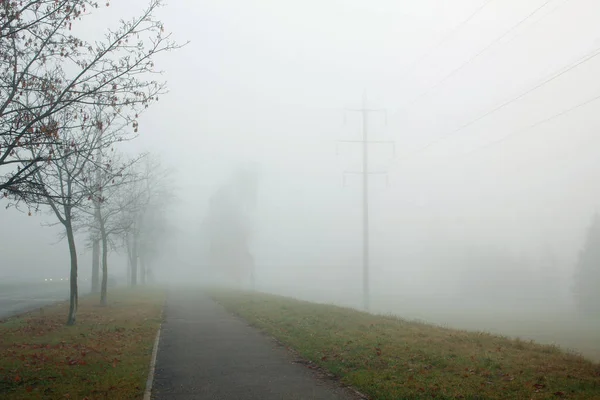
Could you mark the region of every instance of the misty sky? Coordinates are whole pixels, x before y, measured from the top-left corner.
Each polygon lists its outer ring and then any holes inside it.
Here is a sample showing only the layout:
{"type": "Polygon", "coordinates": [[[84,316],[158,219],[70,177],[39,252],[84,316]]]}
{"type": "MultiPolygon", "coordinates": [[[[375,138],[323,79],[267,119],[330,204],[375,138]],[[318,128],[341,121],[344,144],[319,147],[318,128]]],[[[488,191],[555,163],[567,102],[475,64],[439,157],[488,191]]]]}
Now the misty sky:
{"type": "MultiPolygon", "coordinates": [[[[600,3],[594,0],[438,0],[406,1],[311,0],[300,2],[273,0],[172,0],[159,14],[179,42],[191,41],[185,48],[157,59],[159,68],[164,69],[170,91],[141,118],[139,139],[127,145],[128,151],[151,151],[176,170],[177,202],[172,220],[179,232],[169,270],[195,268],[200,226],[210,196],[242,162],[255,161],[262,167],[254,249],[258,266],[288,282],[319,273],[324,282],[334,281],[342,275],[360,277],[361,209],[360,178],[349,176],[343,188],[343,172],[360,170],[360,147],[336,144],[337,139],[360,139],[361,116],[349,113],[344,124],[344,107],[360,107],[363,90],[367,90],[370,106],[387,109],[387,126],[383,114],[372,114],[370,128],[372,139],[396,141],[396,157],[387,146],[376,146],[371,150],[372,170],[389,170],[389,186],[384,177],[373,177],[371,187],[373,280],[411,280],[431,273],[419,260],[429,245],[496,246],[535,258],[552,248],[565,274],[570,274],[590,219],[599,206],[599,100],[552,118],[600,94],[600,55],[471,125],[475,119],[537,85],[600,47],[600,3]],[[466,24],[460,25],[485,3],[489,3],[466,24]],[[422,151],[423,147],[437,139],[441,140],[422,151]]],[[[68,246],[56,243],[56,228],[39,228],[46,215],[29,216],[10,210],[2,212],[0,235],[3,257],[0,272],[68,274],[68,246]]],[[[144,7],[145,0],[114,1],[85,24],[90,38],[144,7]]],[[[89,257],[80,246],[82,272],[89,270],[89,257]]],[[[447,275],[460,266],[448,265],[447,275]]]]}

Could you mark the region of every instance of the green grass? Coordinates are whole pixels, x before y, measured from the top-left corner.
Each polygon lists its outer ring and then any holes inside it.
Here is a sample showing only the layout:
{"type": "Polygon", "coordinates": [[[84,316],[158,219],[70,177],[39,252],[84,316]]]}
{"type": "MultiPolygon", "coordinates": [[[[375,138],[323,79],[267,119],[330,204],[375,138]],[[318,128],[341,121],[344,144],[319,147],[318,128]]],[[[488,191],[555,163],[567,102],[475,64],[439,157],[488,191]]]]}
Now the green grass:
{"type": "Polygon", "coordinates": [[[162,290],[141,288],[115,290],[109,293],[109,305],[105,307],[98,306],[98,296],[87,296],[80,299],[77,322],[76,326],[65,326],[68,304],[62,303],[46,307],[41,310],[7,320],[0,324],[0,399],[133,399],[142,398],[155,336],[160,324],[160,317],[165,296],[162,290]]]}
{"type": "Polygon", "coordinates": [[[296,350],[300,355],[331,372],[353,387],[374,399],[600,399],[600,365],[574,354],[564,352],[557,347],[537,344],[490,334],[449,329],[387,316],[378,316],[340,307],[311,303],[273,295],[220,291],[215,291],[212,296],[227,309],[296,350]]]}

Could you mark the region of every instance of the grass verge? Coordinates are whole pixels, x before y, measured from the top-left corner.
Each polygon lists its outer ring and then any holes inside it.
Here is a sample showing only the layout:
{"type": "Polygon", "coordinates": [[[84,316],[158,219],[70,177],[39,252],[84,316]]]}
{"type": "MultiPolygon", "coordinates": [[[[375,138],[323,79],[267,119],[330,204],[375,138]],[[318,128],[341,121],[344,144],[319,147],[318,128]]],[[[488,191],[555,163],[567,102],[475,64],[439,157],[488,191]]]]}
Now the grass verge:
{"type": "Polygon", "coordinates": [[[373,399],[565,399],[600,399],[600,366],[577,355],[566,353],[558,348],[484,333],[461,331],[385,316],[379,316],[333,306],[311,303],[273,295],[220,291],[214,291],[212,297],[227,309],[294,349],[303,357],[324,368],[373,399]]]}
{"type": "Polygon", "coordinates": [[[154,342],[164,301],[164,292],[158,289],[141,288],[137,289],[119,289],[109,293],[109,306],[100,308],[98,296],[87,296],[80,298],[77,325],[65,327],[68,303],[59,303],[0,323],[0,399],[134,399],[142,397],[154,342]]]}

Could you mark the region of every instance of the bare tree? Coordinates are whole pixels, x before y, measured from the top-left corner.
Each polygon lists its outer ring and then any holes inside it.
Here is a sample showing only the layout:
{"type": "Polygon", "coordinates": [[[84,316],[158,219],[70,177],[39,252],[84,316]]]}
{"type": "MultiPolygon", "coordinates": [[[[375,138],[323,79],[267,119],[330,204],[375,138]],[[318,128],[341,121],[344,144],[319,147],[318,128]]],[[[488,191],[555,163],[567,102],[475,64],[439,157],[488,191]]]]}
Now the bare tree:
{"type": "Polygon", "coordinates": [[[148,7],[138,16],[129,21],[121,21],[119,28],[107,32],[103,40],[89,43],[73,35],[73,31],[98,8],[98,3],[87,0],[29,0],[25,1],[0,1],[0,190],[2,196],[34,202],[46,193],[41,182],[37,178],[38,170],[44,166],[46,161],[56,157],[55,147],[61,144],[62,137],[58,133],[58,120],[78,120],[83,130],[96,122],[86,117],[90,105],[107,106],[137,129],[137,115],[164,91],[164,83],[149,79],[149,73],[155,72],[153,60],[156,54],[178,47],[164,32],[163,24],[153,16],[155,10],[161,6],[161,0],[150,0],[148,7]]]}
{"type": "Polygon", "coordinates": [[[133,226],[134,222],[132,216],[138,213],[141,202],[139,198],[141,194],[134,189],[139,182],[139,178],[135,170],[136,163],[143,159],[143,156],[130,160],[125,160],[120,156],[112,154],[110,158],[105,155],[99,159],[104,160],[109,159],[110,165],[118,165],[118,174],[111,172],[108,176],[104,169],[98,169],[91,170],[85,182],[89,182],[88,190],[92,197],[93,207],[84,207],[80,210],[88,217],[83,219],[83,225],[90,229],[94,242],[98,241],[101,246],[101,253],[102,277],[100,287],[100,305],[107,305],[108,269],[108,254],[111,249],[117,249],[118,246],[114,239],[121,236],[133,226]]]}
{"type": "MultiPolygon", "coordinates": [[[[139,113],[149,106],[165,89],[164,83],[149,79],[155,71],[153,59],[159,53],[178,47],[164,32],[163,24],[152,15],[161,4],[161,0],[150,0],[148,7],[139,16],[127,21],[122,20],[117,30],[108,30],[103,40],[89,43],[71,34],[71,30],[80,20],[88,18],[97,4],[86,0],[31,0],[26,2],[1,0],[0,39],[0,166],[3,175],[0,185],[4,195],[49,206],[65,229],[71,255],[70,309],[67,323],[74,324],[77,307],[77,258],[75,246],[73,219],[76,211],[91,194],[80,179],[93,162],[96,150],[105,148],[113,141],[123,140],[116,134],[126,125],[137,133],[139,113]]],[[[112,173],[111,166],[96,163],[96,167],[112,173]]]]}
{"type": "Polygon", "coordinates": [[[122,126],[115,126],[116,116],[106,117],[96,107],[94,115],[85,116],[97,122],[91,126],[78,126],[68,125],[71,120],[68,116],[64,116],[65,123],[59,128],[61,143],[52,146],[52,152],[57,156],[47,161],[43,169],[38,169],[34,176],[36,184],[43,188],[44,192],[38,199],[39,203],[49,206],[60,223],[64,226],[69,248],[71,264],[70,281],[70,306],[67,324],[74,324],[77,308],[78,293],[77,280],[78,265],[75,238],[75,232],[80,210],[90,207],[95,197],[101,193],[102,188],[122,173],[122,167],[112,165],[110,161],[100,164],[96,162],[94,155],[98,150],[107,149],[127,137],[123,130],[122,126]],[[95,182],[94,186],[89,185],[87,176],[90,170],[101,170],[103,181],[95,182]]]}
{"type": "Polygon", "coordinates": [[[156,256],[162,240],[166,231],[166,222],[165,215],[167,207],[175,199],[171,176],[173,172],[163,167],[159,159],[148,155],[139,165],[138,180],[136,186],[130,187],[129,196],[133,197],[137,205],[129,207],[130,211],[129,216],[125,219],[132,222],[128,229],[123,232],[123,241],[127,249],[130,269],[130,283],[133,287],[138,284],[138,277],[143,285],[151,273],[150,264],[156,256]]]}

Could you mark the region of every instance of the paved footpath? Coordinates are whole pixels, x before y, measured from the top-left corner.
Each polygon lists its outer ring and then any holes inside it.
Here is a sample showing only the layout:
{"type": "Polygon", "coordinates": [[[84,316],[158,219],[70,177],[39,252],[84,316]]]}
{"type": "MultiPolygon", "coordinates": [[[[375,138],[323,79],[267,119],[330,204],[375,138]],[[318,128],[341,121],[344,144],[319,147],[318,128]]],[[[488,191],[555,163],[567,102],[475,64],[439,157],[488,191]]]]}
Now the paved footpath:
{"type": "Polygon", "coordinates": [[[229,314],[219,305],[198,289],[172,289],[168,294],[165,315],[157,356],[156,368],[151,397],[157,400],[189,400],[193,399],[222,400],[295,400],[299,399],[330,400],[356,400],[356,396],[332,382],[319,378],[315,371],[293,362],[294,358],[287,350],[240,319],[229,314]]]}
{"type": "MultiPolygon", "coordinates": [[[[8,291],[3,291],[0,288],[0,319],[2,319],[28,312],[56,302],[68,300],[69,296],[69,289],[68,285],[60,286],[57,287],[51,284],[44,287],[43,285],[35,286],[23,285],[23,287],[8,291]]],[[[85,290],[81,290],[80,295],[86,294],[85,290]]]]}

